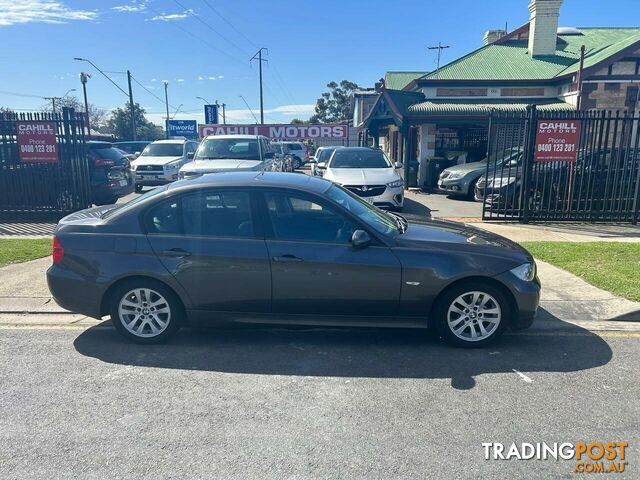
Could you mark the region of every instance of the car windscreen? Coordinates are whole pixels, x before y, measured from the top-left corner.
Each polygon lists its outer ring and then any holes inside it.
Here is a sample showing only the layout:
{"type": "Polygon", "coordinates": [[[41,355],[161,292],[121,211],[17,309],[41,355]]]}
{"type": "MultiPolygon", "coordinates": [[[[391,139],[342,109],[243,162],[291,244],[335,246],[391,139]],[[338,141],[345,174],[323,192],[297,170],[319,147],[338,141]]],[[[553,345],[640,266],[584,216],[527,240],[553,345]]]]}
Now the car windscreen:
{"type": "Polygon", "coordinates": [[[116,143],[115,146],[120,149],[126,152],[131,154],[142,151],[144,149],[145,145],[146,144],[134,143],[116,143]]]}
{"type": "Polygon", "coordinates": [[[154,143],[150,144],[142,151],[141,156],[167,156],[178,157],[183,155],[183,143],[154,143]]]}
{"type": "Polygon", "coordinates": [[[122,213],[128,210],[138,204],[150,198],[160,194],[166,191],[168,187],[165,186],[155,188],[140,195],[126,203],[118,205],[116,208],[109,210],[102,215],[102,219],[108,217],[115,213],[122,213]]]}
{"type": "Polygon", "coordinates": [[[332,168],[390,168],[391,164],[381,150],[363,150],[337,149],[332,156],[329,167],[332,168]]]}
{"type": "Polygon", "coordinates": [[[364,201],[354,194],[343,188],[333,184],[326,192],[326,195],[356,216],[365,223],[375,230],[386,235],[396,235],[400,233],[397,223],[386,213],[374,206],[364,201]]]}
{"type": "Polygon", "coordinates": [[[195,156],[195,160],[220,160],[227,159],[250,160],[260,160],[259,146],[257,139],[245,139],[215,138],[211,138],[203,141],[200,146],[195,156]]]}
{"type": "Polygon", "coordinates": [[[120,160],[123,156],[122,151],[109,145],[101,146],[93,145],[89,147],[91,151],[97,158],[112,160],[120,160]]]}
{"type": "Polygon", "coordinates": [[[316,155],[316,160],[319,162],[325,162],[329,160],[331,156],[331,154],[336,150],[331,148],[327,148],[319,151],[316,155]]]}

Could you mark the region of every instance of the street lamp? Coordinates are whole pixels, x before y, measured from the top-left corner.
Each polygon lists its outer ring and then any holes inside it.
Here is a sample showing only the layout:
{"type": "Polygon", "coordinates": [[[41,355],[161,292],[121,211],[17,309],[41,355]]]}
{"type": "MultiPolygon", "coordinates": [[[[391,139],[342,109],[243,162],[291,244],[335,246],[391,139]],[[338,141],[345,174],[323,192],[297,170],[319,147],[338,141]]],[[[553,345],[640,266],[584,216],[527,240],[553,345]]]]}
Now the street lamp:
{"type": "Polygon", "coordinates": [[[76,91],[75,87],[74,89],[69,89],[63,96],[59,97],[41,97],[46,100],[50,100],[52,103],[52,110],[55,115],[56,111],[56,100],[61,100],[66,97],[71,92],[72,92],[76,91]]]}
{"type": "Polygon", "coordinates": [[[168,93],[168,82],[167,80],[163,80],[165,96],[166,112],[166,121],[165,126],[166,134],[166,138],[169,138],[168,126],[170,125],[168,124],[169,118],[169,114],[168,93]]]}
{"type": "Polygon", "coordinates": [[[199,96],[198,96],[194,98],[202,100],[205,104],[207,104],[208,105],[212,103],[208,101],[208,100],[203,97],[199,96]]]}
{"type": "Polygon", "coordinates": [[[85,109],[87,128],[88,135],[90,135],[90,125],[88,107],[87,90],[86,85],[88,80],[92,76],[89,74],[81,71],[80,76],[80,80],[82,84],[83,90],[85,109]]]}

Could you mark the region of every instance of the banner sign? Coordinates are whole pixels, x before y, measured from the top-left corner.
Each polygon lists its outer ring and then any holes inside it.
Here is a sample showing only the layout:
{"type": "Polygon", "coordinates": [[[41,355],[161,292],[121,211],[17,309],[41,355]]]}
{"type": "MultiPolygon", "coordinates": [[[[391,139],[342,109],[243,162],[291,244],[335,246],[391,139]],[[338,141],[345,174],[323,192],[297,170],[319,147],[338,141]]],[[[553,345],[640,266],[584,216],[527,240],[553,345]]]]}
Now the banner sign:
{"type": "Polygon", "coordinates": [[[209,135],[228,135],[233,134],[256,135],[262,135],[271,139],[315,139],[320,138],[343,139],[347,139],[349,135],[349,126],[346,124],[318,124],[310,125],[276,124],[254,125],[199,125],[199,134],[201,139],[209,135]]]}
{"type": "Polygon", "coordinates": [[[219,120],[218,119],[218,104],[209,104],[204,106],[205,122],[207,124],[218,124],[219,120]]]}
{"type": "Polygon", "coordinates": [[[176,137],[197,138],[197,120],[168,120],[167,125],[168,137],[176,137]]]}
{"type": "Polygon", "coordinates": [[[537,126],[535,142],[534,159],[535,162],[549,162],[558,161],[575,162],[580,138],[580,121],[571,119],[562,119],[548,120],[537,120],[537,126]]]}
{"type": "Polygon", "coordinates": [[[19,151],[19,158],[22,163],[58,163],[59,160],[58,153],[55,122],[39,121],[16,122],[17,140],[19,151]]]}

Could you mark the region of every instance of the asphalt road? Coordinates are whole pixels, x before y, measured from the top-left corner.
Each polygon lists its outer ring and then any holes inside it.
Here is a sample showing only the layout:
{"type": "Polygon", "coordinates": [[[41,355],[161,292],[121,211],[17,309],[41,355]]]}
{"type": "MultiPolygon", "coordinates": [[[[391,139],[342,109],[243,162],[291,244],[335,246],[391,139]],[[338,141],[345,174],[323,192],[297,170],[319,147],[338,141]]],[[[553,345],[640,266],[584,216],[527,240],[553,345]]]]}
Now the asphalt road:
{"type": "Polygon", "coordinates": [[[4,478],[355,478],[575,478],[573,461],[485,461],[481,442],[523,442],[628,441],[626,478],[640,477],[639,429],[640,425],[640,333],[605,332],[598,335],[568,324],[560,330],[537,330],[505,336],[490,349],[458,350],[441,345],[433,336],[407,331],[257,328],[238,330],[184,331],[169,345],[143,347],[123,342],[111,327],[0,327],[0,476],[4,478]]]}

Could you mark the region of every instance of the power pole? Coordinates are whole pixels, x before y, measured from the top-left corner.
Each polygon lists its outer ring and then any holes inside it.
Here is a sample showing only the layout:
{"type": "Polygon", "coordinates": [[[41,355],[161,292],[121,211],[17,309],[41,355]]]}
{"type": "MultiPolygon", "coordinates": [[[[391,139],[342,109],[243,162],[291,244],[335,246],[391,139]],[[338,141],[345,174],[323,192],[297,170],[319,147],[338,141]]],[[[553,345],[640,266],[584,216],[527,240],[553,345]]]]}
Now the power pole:
{"type": "Polygon", "coordinates": [[[441,54],[443,49],[450,48],[450,46],[446,45],[442,45],[439,41],[437,46],[428,47],[427,46],[428,50],[433,50],[437,49],[438,50],[437,61],[436,78],[437,78],[440,65],[441,54]]]}
{"type": "Polygon", "coordinates": [[[168,92],[168,81],[164,80],[166,81],[163,81],[164,85],[165,96],[166,114],[165,131],[166,129],[166,138],[169,138],[168,126],[169,116],[168,92]]]}
{"type": "Polygon", "coordinates": [[[131,112],[132,134],[132,140],[135,141],[137,140],[136,129],[135,114],[134,107],[134,103],[132,91],[131,74],[129,70],[127,70],[128,86],[130,106],[131,112]]]}
{"type": "Polygon", "coordinates": [[[268,60],[262,58],[262,51],[267,49],[263,47],[258,50],[258,52],[249,60],[251,61],[257,59],[259,63],[259,71],[260,93],[260,124],[264,124],[264,117],[263,94],[263,82],[262,63],[268,60]]]}
{"type": "Polygon", "coordinates": [[[226,115],[225,111],[226,105],[225,103],[222,103],[222,114],[223,124],[226,124],[226,115]]]}
{"type": "Polygon", "coordinates": [[[56,106],[55,101],[57,97],[42,97],[46,100],[50,100],[52,104],[52,110],[55,115],[56,112],[56,106]]]}
{"type": "Polygon", "coordinates": [[[87,90],[86,86],[88,79],[92,76],[89,74],[81,71],[80,76],[80,80],[82,84],[83,88],[83,92],[85,108],[86,117],[87,125],[87,131],[90,136],[90,125],[88,107],[87,90]]]}

